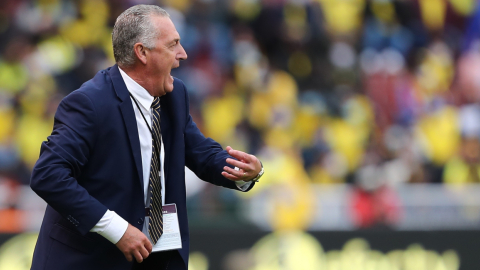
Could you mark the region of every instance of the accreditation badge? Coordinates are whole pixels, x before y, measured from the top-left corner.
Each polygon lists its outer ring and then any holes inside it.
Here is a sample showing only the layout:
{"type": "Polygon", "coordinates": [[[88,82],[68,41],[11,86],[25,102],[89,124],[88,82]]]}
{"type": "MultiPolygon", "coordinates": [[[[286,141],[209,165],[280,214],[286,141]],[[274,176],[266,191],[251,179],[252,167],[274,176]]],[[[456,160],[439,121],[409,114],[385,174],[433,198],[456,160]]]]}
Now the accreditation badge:
{"type": "Polygon", "coordinates": [[[167,204],[162,206],[163,214],[163,233],[157,242],[153,247],[152,252],[166,251],[169,250],[181,249],[182,247],[181,235],[180,231],[177,211],[176,204],[167,204]]]}

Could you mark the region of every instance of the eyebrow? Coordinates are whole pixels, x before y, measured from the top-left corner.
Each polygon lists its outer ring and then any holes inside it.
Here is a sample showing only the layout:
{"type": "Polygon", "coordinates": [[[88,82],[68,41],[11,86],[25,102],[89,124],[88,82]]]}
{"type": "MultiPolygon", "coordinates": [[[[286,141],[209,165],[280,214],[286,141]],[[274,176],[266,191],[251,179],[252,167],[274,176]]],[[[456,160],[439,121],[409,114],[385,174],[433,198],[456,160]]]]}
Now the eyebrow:
{"type": "Polygon", "coordinates": [[[169,43],[171,44],[176,43],[180,41],[180,38],[176,38],[169,43]]]}

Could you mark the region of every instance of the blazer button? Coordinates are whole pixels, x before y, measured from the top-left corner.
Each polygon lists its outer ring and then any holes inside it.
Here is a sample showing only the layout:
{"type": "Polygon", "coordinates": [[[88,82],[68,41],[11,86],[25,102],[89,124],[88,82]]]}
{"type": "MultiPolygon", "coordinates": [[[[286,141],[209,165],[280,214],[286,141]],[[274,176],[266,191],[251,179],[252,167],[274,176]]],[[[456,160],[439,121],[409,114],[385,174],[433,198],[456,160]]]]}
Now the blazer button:
{"type": "Polygon", "coordinates": [[[141,218],[138,220],[138,224],[140,225],[143,224],[144,220],[145,219],[141,218]]]}

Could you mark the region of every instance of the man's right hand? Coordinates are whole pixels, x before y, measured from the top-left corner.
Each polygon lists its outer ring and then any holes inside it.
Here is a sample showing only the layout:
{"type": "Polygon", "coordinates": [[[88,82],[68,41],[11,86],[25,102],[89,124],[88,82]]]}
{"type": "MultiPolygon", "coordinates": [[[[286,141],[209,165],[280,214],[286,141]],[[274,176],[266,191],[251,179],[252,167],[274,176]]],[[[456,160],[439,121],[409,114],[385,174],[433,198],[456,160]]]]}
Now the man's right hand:
{"type": "Polygon", "coordinates": [[[134,257],[138,263],[140,263],[149,256],[152,251],[152,245],[146,236],[139,230],[135,227],[130,224],[129,223],[127,229],[121,239],[117,243],[116,245],[124,255],[128,261],[132,261],[134,257]]]}

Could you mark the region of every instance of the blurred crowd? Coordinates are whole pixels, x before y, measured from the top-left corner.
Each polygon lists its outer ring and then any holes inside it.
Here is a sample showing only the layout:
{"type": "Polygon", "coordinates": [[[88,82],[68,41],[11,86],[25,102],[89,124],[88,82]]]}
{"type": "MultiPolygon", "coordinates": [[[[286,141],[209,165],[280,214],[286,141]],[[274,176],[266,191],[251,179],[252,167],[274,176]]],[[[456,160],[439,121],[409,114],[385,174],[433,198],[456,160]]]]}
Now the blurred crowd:
{"type": "Polygon", "coordinates": [[[480,7],[477,0],[148,0],[8,0],[0,2],[0,221],[0,231],[15,231],[28,229],[20,216],[23,210],[36,207],[34,196],[28,188],[30,172],[38,157],[41,142],[51,133],[55,111],[59,101],[99,71],[114,64],[111,42],[111,31],[117,16],[130,6],[141,3],[160,5],[168,11],[177,28],[188,57],[172,74],[185,82],[189,92],[192,117],[204,134],[219,142],[257,155],[263,162],[266,173],[258,187],[246,194],[230,192],[192,182],[189,202],[194,207],[205,206],[200,215],[235,212],[239,201],[265,191],[274,193],[277,186],[283,186],[303,199],[297,204],[308,213],[312,184],[348,183],[355,188],[350,199],[354,221],[360,227],[395,223],[400,211],[394,187],[407,183],[443,183],[450,185],[480,182],[480,7]]]}

